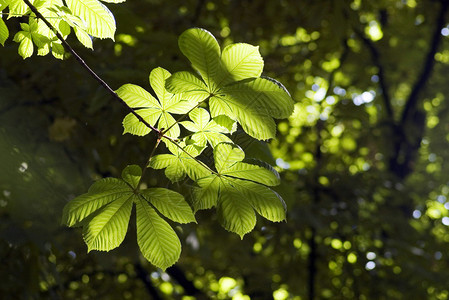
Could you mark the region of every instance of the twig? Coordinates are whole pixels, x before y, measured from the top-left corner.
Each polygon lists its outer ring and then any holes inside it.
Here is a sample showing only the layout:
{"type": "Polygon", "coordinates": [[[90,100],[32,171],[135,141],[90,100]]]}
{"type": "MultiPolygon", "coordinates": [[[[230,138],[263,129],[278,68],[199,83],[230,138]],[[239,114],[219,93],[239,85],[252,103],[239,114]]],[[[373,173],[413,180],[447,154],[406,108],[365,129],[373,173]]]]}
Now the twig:
{"type": "Polygon", "coordinates": [[[389,90],[385,76],[384,68],[381,62],[379,50],[375,46],[373,42],[366,37],[362,32],[356,31],[357,35],[359,35],[363,42],[369,50],[371,54],[373,60],[373,64],[377,67],[378,71],[379,82],[380,88],[382,92],[387,117],[390,121],[394,121],[394,116],[392,107],[391,103],[391,99],[389,94],[389,90]]]}
{"type": "Polygon", "coordinates": [[[89,74],[105,88],[114,98],[120,102],[140,121],[146,126],[154,131],[159,134],[160,130],[151,125],[132,108],[121,98],[117,94],[111,87],[94,72],[63,38],[56,28],[39,12],[35,6],[33,6],[29,0],[23,0],[35,15],[44,22],[47,26],[56,36],[61,42],[65,50],[72,54],[82,67],[87,70],[89,74]]]}
{"type": "Polygon", "coordinates": [[[161,139],[162,138],[158,138],[155,145],[152,150],[148,159],[146,163],[143,167],[142,170],[142,174],[139,181],[139,185],[142,180],[144,176],[149,164],[152,157],[153,157],[156,150],[160,143],[161,139]]]}
{"type": "Polygon", "coordinates": [[[174,126],[186,118],[190,112],[191,112],[195,109],[199,107],[200,104],[204,102],[209,100],[211,96],[208,96],[207,98],[202,101],[199,102],[192,108],[186,113],[183,115],[166,129],[162,130],[161,134],[164,135],[174,126]]]}
{"type": "Polygon", "coordinates": [[[200,164],[202,166],[213,173],[216,173],[201,161],[194,157],[180,146],[172,138],[165,135],[165,130],[164,132],[151,125],[121,98],[118,95],[109,85],[94,72],[74,50],[65,40],[58,31],[37,9],[29,0],[23,0],[26,4],[36,16],[37,18],[42,20],[47,26],[56,36],[61,42],[65,50],[72,54],[82,67],[87,70],[90,75],[103,86],[112,97],[117,100],[123,105],[141,122],[156,133],[158,137],[158,139],[165,138],[174,144],[190,157],[200,164]]]}

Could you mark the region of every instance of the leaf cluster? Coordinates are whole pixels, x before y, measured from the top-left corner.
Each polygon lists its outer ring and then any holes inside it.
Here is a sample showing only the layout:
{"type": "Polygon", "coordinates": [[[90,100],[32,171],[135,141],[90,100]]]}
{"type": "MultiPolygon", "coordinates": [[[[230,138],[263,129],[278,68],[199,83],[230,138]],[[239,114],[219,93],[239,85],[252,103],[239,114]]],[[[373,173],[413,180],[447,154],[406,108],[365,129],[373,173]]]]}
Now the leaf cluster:
{"type": "MultiPolygon", "coordinates": [[[[52,0],[50,1],[40,0],[29,1],[65,40],[72,31],[81,44],[88,48],[93,49],[93,39],[98,38],[102,39],[109,38],[114,39],[114,35],[116,30],[116,25],[114,17],[111,11],[101,2],[116,3],[124,2],[124,0],[52,0]]],[[[43,21],[38,19],[35,13],[33,13],[25,2],[21,0],[0,0],[0,14],[9,16],[7,18],[28,16],[28,23],[20,23],[21,30],[14,35],[13,41],[19,43],[18,53],[25,59],[31,56],[37,47],[37,55],[44,56],[50,53],[56,58],[63,59],[66,55],[61,42],[56,35],[43,21]]],[[[9,31],[7,26],[2,18],[0,18],[0,42],[3,46],[9,35],[9,31]]]]}
{"type": "Polygon", "coordinates": [[[289,94],[281,84],[272,79],[260,77],[263,67],[263,62],[257,47],[241,43],[227,46],[220,55],[218,43],[210,33],[203,29],[195,28],[186,31],[179,37],[179,46],[190,61],[195,72],[180,72],[173,74],[159,66],[150,72],[149,81],[155,96],[141,87],[133,84],[123,84],[115,93],[133,110],[123,120],[124,132],[142,137],[152,132],[157,133],[158,140],[146,167],[154,169],[165,169],[165,174],[172,183],[187,179],[193,183],[192,196],[188,204],[181,195],[166,189],[140,189],[141,169],[136,166],[128,166],[123,172],[122,179],[107,178],[95,183],[87,194],[78,197],[68,204],[64,211],[64,223],[70,226],[83,225],[84,237],[89,250],[109,250],[115,248],[123,241],[133,203],[136,203],[138,243],[144,256],[157,267],[165,268],[177,261],[180,251],[180,243],[170,226],[159,216],[158,212],[173,221],[182,223],[194,220],[193,213],[199,210],[216,207],[220,223],[227,230],[238,234],[241,238],[253,229],[256,223],[256,213],[273,222],[285,221],[286,207],[282,198],[269,187],[280,184],[279,174],[269,165],[261,161],[245,160],[245,152],[231,140],[230,136],[239,124],[253,138],[260,139],[273,138],[275,133],[273,117],[280,118],[292,113],[293,104],[289,94]],[[205,150],[212,153],[214,164],[209,166],[202,158],[205,150]],[[169,153],[153,155],[162,140],[169,153]]]}

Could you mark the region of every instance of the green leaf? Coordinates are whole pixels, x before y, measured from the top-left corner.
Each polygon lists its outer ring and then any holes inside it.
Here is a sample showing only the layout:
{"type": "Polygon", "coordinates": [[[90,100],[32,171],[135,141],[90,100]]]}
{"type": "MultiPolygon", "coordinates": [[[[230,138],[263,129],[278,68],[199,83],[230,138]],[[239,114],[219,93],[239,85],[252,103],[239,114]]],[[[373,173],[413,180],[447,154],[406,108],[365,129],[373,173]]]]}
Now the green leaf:
{"type": "MultiPolygon", "coordinates": [[[[134,114],[130,113],[130,114],[126,115],[122,123],[124,128],[123,134],[130,133],[134,135],[143,136],[147,135],[152,130],[144,125],[134,114]]],[[[154,126],[160,116],[160,110],[152,108],[146,109],[136,109],[136,112],[148,123],[153,126],[154,126]]]]}
{"type": "Polygon", "coordinates": [[[227,186],[222,192],[220,196],[220,200],[217,207],[217,216],[222,226],[227,230],[238,234],[242,239],[245,234],[251,232],[256,223],[256,216],[250,202],[246,201],[242,201],[241,194],[231,186],[227,186]]]}
{"type": "Polygon", "coordinates": [[[292,100],[288,92],[282,84],[271,78],[266,77],[264,78],[257,78],[253,80],[249,80],[241,81],[237,83],[228,85],[222,89],[225,96],[221,98],[224,101],[229,105],[236,106],[243,109],[250,109],[262,113],[266,115],[270,115],[276,118],[286,118],[290,116],[294,108],[292,100]]]}
{"type": "MultiPolygon", "coordinates": [[[[152,87],[159,99],[157,100],[141,87],[130,84],[126,84],[122,86],[116,91],[119,97],[120,97],[152,126],[158,121],[158,129],[165,129],[172,128],[165,134],[176,139],[180,133],[180,128],[171,114],[182,114],[186,113],[194,107],[198,103],[182,100],[182,94],[174,95],[166,90],[165,85],[165,80],[171,76],[169,72],[162,68],[156,68],[151,71],[149,79],[152,87]]],[[[123,122],[124,128],[124,133],[128,132],[137,135],[147,135],[151,130],[144,124],[139,121],[134,115],[130,113],[125,118],[123,122]]]]}
{"type": "Polygon", "coordinates": [[[140,179],[142,175],[142,171],[140,167],[136,165],[128,165],[122,172],[122,177],[124,181],[130,185],[132,189],[136,189],[140,181],[140,179]]]}
{"type": "Polygon", "coordinates": [[[70,227],[79,225],[81,221],[85,219],[102,207],[116,200],[125,196],[130,193],[129,187],[121,180],[113,178],[106,178],[98,181],[93,184],[87,193],[80,196],[72,200],[64,207],[62,221],[65,224],[70,227]]]}
{"type": "Polygon", "coordinates": [[[226,175],[256,182],[266,185],[271,186],[275,186],[280,184],[280,180],[279,176],[275,170],[272,167],[271,170],[258,166],[259,165],[250,164],[242,162],[238,162],[232,166],[225,171],[221,174],[226,175]]]}
{"type": "MultiPolygon", "coordinates": [[[[23,34],[23,38],[21,39],[20,44],[18,50],[19,55],[22,56],[23,59],[25,59],[32,56],[34,48],[32,39],[31,35],[32,34],[28,32],[23,34]]],[[[22,32],[19,32],[15,35],[17,36],[22,32]]]]}
{"type": "Polygon", "coordinates": [[[86,48],[93,49],[93,44],[91,36],[88,35],[87,32],[80,28],[75,27],[74,30],[75,34],[77,38],[86,48]]]}
{"type": "Polygon", "coordinates": [[[118,96],[124,100],[130,107],[137,108],[149,107],[150,108],[159,108],[160,106],[156,99],[149,93],[144,89],[139,86],[131,84],[125,84],[120,87],[116,92],[118,96]]]}
{"type": "Polygon", "coordinates": [[[220,63],[220,48],[216,40],[211,33],[206,30],[198,28],[193,28],[185,31],[180,35],[178,42],[180,50],[190,61],[194,69],[199,72],[207,86],[207,91],[210,93],[215,93],[217,86],[217,79],[222,76],[222,69],[220,63]]]}
{"type": "Polygon", "coordinates": [[[108,178],[100,180],[93,184],[87,193],[75,198],[64,207],[63,222],[69,226],[83,226],[83,235],[89,251],[94,250],[108,251],[119,246],[125,238],[132,209],[133,203],[137,205],[137,237],[139,246],[144,256],[157,266],[164,269],[173,264],[179,257],[181,247],[179,240],[171,227],[162,218],[154,208],[171,220],[181,223],[195,222],[192,210],[181,194],[162,188],[152,188],[141,191],[138,187],[142,173],[141,169],[136,165],[126,166],[122,173],[122,179],[108,178]]]}
{"type": "Polygon", "coordinates": [[[210,173],[198,162],[191,157],[197,157],[200,153],[194,146],[190,145],[186,146],[183,142],[179,146],[191,155],[190,156],[177,147],[168,142],[166,145],[173,154],[163,154],[157,155],[151,158],[149,166],[155,169],[161,169],[166,168],[165,173],[167,177],[173,182],[177,182],[183,179],[186,175],[193,180],[206,176],[210,173]]]}
{"type": "Polygon", "coordinates": [[[163,188],[151,188],[145,190],[141,192],[144,197],[162,214],[166,217],[176,222],[180,223],[184,223],[195,222],[195,218],[193,214],[192,210],[185,200],[182,195],[173,191],[163,188]]]}
{"type": "Polygon", "coordinates": [[[9,0],[9,13],[8,19],[12,17],[19,17],[25,14],[26,14],[29,9],[27,5],[21,0],[9,0]]]}
{"type": "Polygon", "coordinates": [[[174,94],[178,94],[182,93],[183,99],[195,102],[197,103],[203,101],[208,98],[210,94],[207,87],[202,80],[195,75],[190,72],[183,71],[175,73],[170,77],[166,81],[166,86],[167,90],[174,94]]]}
{"type": "Polygon", "coordinates": [[[146,201],[140,199],[136,202],[137,230],[137,241],[140,249],[144,257],[154,265],[164,270],[175,263],[179,258],[181,250],[181,244],[176,234],[169,224],[160,217],[156,212],[146,201]]]}
{"type": "Polygon", "coordinates": [[[217,205],[219,197],[219,193],[220,189],[221,181],[219,177],[214,175],[208,175],[210,176],[199,179],[196,183],[198,184],[199,188],[194,188],[193,193],[194,198],[193,201],[193,207],[195,212],[199,210],[209,209],[217,205]]]}
{"type": "Polygon", "coordinates": [[[73,13],[74,15],[78,16],[87,23],[87,33],[95,37],[102,38],[110,38],[114,40],[114,36],[116,29],[115,19],[109,9],[98,1],[96,0],[66,0],[67,5],[73,13]]]}
{"type": "Polygon", "coordinates": [[[256,211],[259,214],[265,218],[273,222],[278,222],[282,221],[286,219],[286,205],[284,201],[281,196],[269,188],[261,185],[255,184],[251,182],[243,180],[233,180],[232,183],[236,190],[237,190],[248,199],[250,200],[251,205],[256,211]]]}
{"type": "Polygon", "coordinates": [[[4,45],[5,42],[9,36],[9,31],[5,23],[1,17],[0,18],[0,44],[4,45]]]}
{"type": "Polygon", "coordinates": [[[111,3],[122,3],[126,1],[127,0],[101,0],[102,2],[111,3]]]}
{"type": "Polygon", "coordinates": [[[222,115],[215,116],[213,119],[217,124],[227,129],[229,133],[231,133],[235,132],[237,128],[236,123],[234,120],[227,116],[222,114],[222,115]]]}
{"type": "Polygon", "coordinates": [[[225,84],[229,82],[243,80],[243,79],[260,77],[263,69],[264,63],[262,58],[257,47],[248,44],[242,43],[238,43],[232,44],[224,48],[221,58],[224,68],[228,71],[229,75],[223,80],[222,84],[225,84]]]}
{"type": "Polygon", "coordinates": [[[88,253],[92,250],[109,251],[117,247],[121,244],[125,237],[127,230],[132,208],[134,195],[129,193],[127,195],[119,198],[105,207],[86,225],[84,227],[83,233],[84,239],[88,247],[88,253]]]}
{"type": "Polygon", "coordinates": [[[285,204],[280,196],[265,185],[275,185],[279,184],[279,175],[271,168],[267,167],[262,164],[251,164],[241,161],[245,158],[242,150],[236,146],[226,143],[220,143],[214,149],[215,166],[219,174],[211,174],[197,180],[198,188],[195,188],[193,194],[194,198],[193,203],[194,210],[210,208],[216,205],[218,214],[220,221],[224,228],[240,235],[241,237],[253,229],[255,222],[254,210],[261,215],[269,220],[278,222],[285,219],[285,204]]]}
{"type": "Polygon", "coordinates": [[[224,142],[232,143],[232,140],[223,134],[223,132],[228,132],[228,130],[218,124],[214,120],[210,120],[210,116],[206,109],[201,108],[197,108],[189,113],[189,116],[192,121],[184,121],[180,123],[182,125],[188,130],[195,133],[191,137],[192,140],[201,147],[205,146],[207,142],[213,147],[219,143],[224,142]]]}
{"type": "Polygon", "coordinates": [[[179,37],[179,46],[184,55],[189,59],[193,67],[201,76],[203,83],[194,75],[185,72],[175,73],[169,81],[168,88],[173,92],[210,94],[209,106],[212,117],[225,116],[240,123],[242,127],[249,135],[260,140],[272,138],[276,135],[276,125],[273,118],[287,118],[293,111],[293,102],[289,94],[281,84],[273,79],[260,77],[263,67],[263,61],[257,47],[243,43],[228,45],[221,54],[218,43],[210,33],[200,28],[194,28],[186,31],[179,37]]]}
{"type": "Polygon", "coordinates": [[[214,155],[215,165],[218,172],[221,173],[225,171],[238,162],[244,159],[244,152],[236,145],[225,143],[217,145],[214,149],[214,155]]]}

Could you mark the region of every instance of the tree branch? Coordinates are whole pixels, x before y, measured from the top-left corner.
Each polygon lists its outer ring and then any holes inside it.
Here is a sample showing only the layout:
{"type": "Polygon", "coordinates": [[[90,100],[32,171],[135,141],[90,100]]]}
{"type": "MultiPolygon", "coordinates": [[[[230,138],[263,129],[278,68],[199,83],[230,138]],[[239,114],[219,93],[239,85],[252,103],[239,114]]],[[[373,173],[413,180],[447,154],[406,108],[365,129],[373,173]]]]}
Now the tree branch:
{"type": "Polygon", "coordinates": [[[163,299],[159,294],[149,278],[149,275],[147,271],[140,263],[135,263],[134,266],[136,273],[137,277],[142,281],[148,293],[152,298],[150,299],[158,300],[163,299]]]}
{"type": "Polygon", "coordinates": [[[372,41],[365,36],[362,32],[356,30],[356,34],[359,35],[363,42],[370,52],[372,57],[373,63],[378,69],[379,85],[382,92],[387,118],[392,121],[394,120],[394,116],[390,98],[388,86],[385,77],[385,71],[380,58],[380,54],[378,50],[372,41]]]}
{"type": "Polygon", "coordinates": [[[441,6],[433,32],[429,50],[426,56],[422,71],[415,84],[409,96],[404,109],[400,120],[400,124],[404,124],[412,117],[418,103],[419,97],[418,99],[419,94],[426,84],[429,79],[434,67],[435,61],[434,57],[437,51],[442,39],[441,30],[445,24],[445,16],[448,10],[449,6],[449,0],[440,0],[441,6]]]}

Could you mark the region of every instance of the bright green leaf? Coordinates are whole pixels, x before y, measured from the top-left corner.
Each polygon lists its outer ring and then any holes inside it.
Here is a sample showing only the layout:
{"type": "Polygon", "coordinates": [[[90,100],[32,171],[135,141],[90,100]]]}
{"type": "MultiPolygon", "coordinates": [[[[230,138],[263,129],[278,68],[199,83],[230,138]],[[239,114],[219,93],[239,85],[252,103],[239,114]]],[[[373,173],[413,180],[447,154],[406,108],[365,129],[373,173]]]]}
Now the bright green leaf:
{"type": "Polygon", "coordinates": [[[163,188],[152,188],[141,191],[141,194],[162,214],[166,217],[176,222],[180,223],[184,223],[195,222],[195,218],[192,211],[190,207],[182,195],[173,191],[163,188]]]}
{"type": "Polygon", "coordinates": [[[210,116],[206,109],[198,108],[189,113],[189,116],[192,121],[184,121],[180,123],[188,130],[195,133],[191,137],[192,140],[201,147],[204,147],[207,142],[213,147],[219,143],[224,142],[232,143],[232,140],[221,133],[229,131],[227,129],[217,124],[214,120],[210,120],[210,116]]]}
{"type": "Polygon", "coordinates": [[[216,91],[217,85],[216,79],[222,75],[222,69],[220,63],[220,48],[215,38],[206,30],[198,28],[193,28],[185,31],[180,35],[178,42],[181,52],[189,59],[192,64],[192,67],[200,73],[208,88],[208,92],[213,93],[216,91]]]}
{"type": "Polygon", "coordinates": [[[243,80],[243,79],[260,77],[264,65],[263,60],[259,52],[258,47],[253,46],[248,44],[239,43],[229,45],[223,49],[221,59],[223,63],[225,69],[228,71],[229,75],[223,80],[222,84],[225,84],[229,82],[243,80]]]}
{"type": "Polygon", "coordinates": [[[84,239],[88,247],[88,251],[94,250],[109,251],[117,247],[121,244],[125,237],[127,230],[132,208],[134,195],[129,193],[127,195],[119,198],[106,206],[86,225],[84,227],[83,233],[84,239]]]}
{"type": "Polygon", "coordinates": [[[137,231],[137,241],[140,249],[144,257],[154,265],[164,270],[175,263],[179,258],[181,250],[181,244],[176,234],[167,222],[163,220],[151,206],[147,202],[140,198],[136,203],[137,231]]]}
{"type": "Polygon", "coordinates": [[[136,189],[140,181],[140,179],[142,175],[142,171],[140,167],[136,165],[128,165],[122,172],[122,177],[124,181],[128,183],[131,187],[131,188],[136,189]]]}
{"type": "Polygon", "coordinates": [[[210,94],[209,106],[212,117],[226,116],[239,122],[247,133],[256,139],[265,139],[274,138],[276,131],[276,126],[273,118],[287,118],[293,111],[293,102],[289,94],[283,86],[275,80],[267,78],[260,78],[263,67],[263,61],[257,47],[246,44],[233,44],[226,47],[221,55],[219,45],[215,39],[208,31],[198,28],[186,30],[179,38],[179,46],[184,55],[191,61],[192,67],[200,73],[204,84],[193,74],[189,75],[185,72],[175,73],[169,81],[169,89],[174,92],[181,92],[210,94]]]}
{"type": "Polygon", "coordinates": [[[217,215],[220,222],[226,230],[239,234],[241,238],[253,229],[256,223],[256,218],[254,210],[249,201],[245,201],[237,191],[231,186],[226,186],[226,188],[221,192],[219,201],[217,207],[217,215]]]}
{"type": "MultiPolygon", "coordinates": [[[[198,103],[182,100],[182,94],[175,95],[169,92],[165,88],[165,80],[171,76],[169,72],[162,68],[154,68],[150,74],[150,83],[152,87],[159,99],[157,100],[150,94],[142,88],[138,86],[130,84],[126,84],[122,86],[116,91],[119,97],[120,97],[152,126],[158,121],[158,129],[165,129],[172,128],[165,135],[175,138],[179,137],[180,129],[175,119],[171,114],[182,114],[186,113],[194,107],[198,103]]],[[[124,128],[124,133],[129,132],[138,135],[145,135],[151,131],[146,125],[140,122],[134,115],[130,113],[125,118],[123,122],[124,128]]]]}
{"type": "Polygon", "coordinates": [[[66,0],[67,5],[73,13],[74,15],[78,16],[87,23],[87,33],[95,37],[102,38],[110,38],[114,40],[114,36],[116,29],[115,19],[109,9],[98,1],[96,0],[66,0]]]}
{"type": "Polygon", "coordinates": [[[82,221],[96,211],[104,206],[129,193],[129,187],[121,180],[113,178],[106,178],[98,181],[93,184],[87,193],[73,199],[64,207],[62,221],[66,225],[71,227],[76,226],[82,221]]]}

